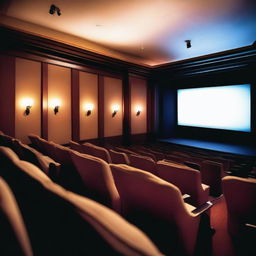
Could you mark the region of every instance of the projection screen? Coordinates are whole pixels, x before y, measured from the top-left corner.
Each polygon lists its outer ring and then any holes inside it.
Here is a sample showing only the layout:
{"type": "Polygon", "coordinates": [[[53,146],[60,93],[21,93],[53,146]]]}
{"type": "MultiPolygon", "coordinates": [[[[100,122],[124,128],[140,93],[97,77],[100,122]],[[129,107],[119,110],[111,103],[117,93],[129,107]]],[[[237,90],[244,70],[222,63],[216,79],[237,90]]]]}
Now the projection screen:
{"type": "Polygon", "coordinates": [[[241,85],[233,85],[223,86],[207,87],[184,89],[177,89],[177,117],[178,125],[187,126],[221,129],[238,131],[251,132],[251,88],[250,84],[245,84],[241,85]]]}

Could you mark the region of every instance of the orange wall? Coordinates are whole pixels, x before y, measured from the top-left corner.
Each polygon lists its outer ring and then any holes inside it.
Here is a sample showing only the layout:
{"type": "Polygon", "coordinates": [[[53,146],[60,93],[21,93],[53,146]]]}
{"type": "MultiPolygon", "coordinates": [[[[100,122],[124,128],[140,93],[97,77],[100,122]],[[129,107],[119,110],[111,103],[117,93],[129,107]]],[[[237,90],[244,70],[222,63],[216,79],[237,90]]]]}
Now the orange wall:
{"type": "Polygon", "coordinates": [[[122,94],[122,80],[120,79],[105,76],[104,79],[104,133],[104,137],[118,136],[122,135],[123,113],[123,108],[122,103],[123,105],[122,94]],[[119,110],[116,115],[112,118],[112,107],[113,105],[117,105],[119,106],[119,110]]]}
{"type": "Polygon", "coordinates": [[[71,138],[71,70],[68,68],[49,64],[48,67],[48,140],[51,141],[62,144],[68,143],[71,138]],[[60,102],[60,107],[59,112],[55,115],[53,110],[53,106],[51,106],[53,99],[58,99],[60,102]]]}
{"type": "MultiPolygon", "coordinates": [[[[49,140],[57,143],[64,144],[68,143],[72,136],[72,113],[79,113],[79,119],[73,123],[74,132],[76,129],[80,131],[77,136],[80,140],[95,139],[105,137],[109,137],[122,136],[123,130],[123,83],[122,79],[97,73],[91,73],[80,70],[76,72],[79,76],[78,83],[73,86],[79,85],[79,104],[73,105],[73,110],[71,107],[71,85],[71,69],[66,67],[50,64],[44,65],[40,62],[19,58],[12,57],[12,61],[6,61],[8,67],[3,68],[0,64],[2,74],[1,81],[2,94],[0,96],[3,107],[10,102],[12,111],[8,112],[8,116],[13,116],[7,121],[8,125],[3,125],[3,120],[0,120],[0,130],[6,131],[26,143],[30,142],[26,136],[30,133],[41,135],[42,128],[49,140]],[[24,116],[25,106],[20,106],[23,98],[29,98],[33,99],[33,104],[30,115],[24,116]],[[55,115],[51,103],[52,99],[57,99],[61,102],[59,112],[55,115]],[[43,110],[43,124],[41,114],[41,96],[48,98],[48,108],[43,110]],[[83,106],[87,103],[93,104],[92,114],[88,117],[83,106]],[[119,110],[116,116],[112,117],[113,110],[112,109],[113,105],[119,105],[119,110]],[[5,91],[6,84],[14,89],[5,91]],[[14,78],[9,82],[6,78],[10,76],[14,78]],[[99,97],[102,102],[98,102],[99,97]],[[100,105],[101,112],[98,111],[100,105]],[[44,88],[41,88],[43,82],[44,88]],[[11,96],[2,96],[7,94],[11,96]]],[[[130,92],[130,112],[131,134],[145,134],[147,131],[147,83],[145,80],[131,76],[129,80],[130,92]],[[142,111],[140,115],[136,116],[135,108],[138,104],[142,107],[142,111]]],[[[3,110],[0,115],[4,117],[7,116],[3,110]]],[[[2,60],[9,59],[2,55],[2,60]]]]}
{"type": "Polygon", "coordinates": [[[31,143],[27,136],[30,133],[41,135],[41,64],[38,62],[28,60],[19,58],[16,58],[16,73],[15,102],[15,137],[19,139],[25,143],[31,143]],[[25,107],[23,101],[28,98],[32,100],[33,104],[29,115],[24,115],[25,107]]]}
{"type": "Polygon", "coordinates": [[[93,139],[98,137],[98,75],[96,74],[89,73],[80,71],[79,74],[79,84],[80,106],[80,140],[93,139]],[[85,106],[87,104],[93,104],[93,109],[90,115],[88,116],[86,115],[85,106]]]}
{"type": "Polygon", "coordinates": [[[131,100],[131,110],[130,108],[131,114],[131,134],[142,134],[147,132],[147,82],[146,80],[132,77],[130,79],[131,100]],[[142,109],[140,115],[136,116],[136,107],[141,105],[142,109]]]}

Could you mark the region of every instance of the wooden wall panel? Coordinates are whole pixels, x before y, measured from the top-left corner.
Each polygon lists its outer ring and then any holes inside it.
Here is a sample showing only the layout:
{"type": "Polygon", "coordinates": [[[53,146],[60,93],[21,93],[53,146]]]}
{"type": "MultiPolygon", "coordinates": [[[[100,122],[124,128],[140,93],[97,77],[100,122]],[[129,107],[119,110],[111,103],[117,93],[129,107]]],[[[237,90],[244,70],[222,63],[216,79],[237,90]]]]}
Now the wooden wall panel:
{"type": "Polygon", "coordinates": [[[20,58],[16,58],[16,73],[15,80],[16,78],[15,99],[15,137],[20,140],[24,143],[31,143],[27,135],[31,133],[41,136],[41,63],[39,62],[24,59],[20,58]],[[26,100],[32,101],[32,107],[29,115],[25,115],[26,100]]]}
{"type": "Polygon", "coordinates": [[[4,132],[6,134],[10,136],[15,136],[15,57],[12,56],[0,55],[0,130],[4,132]]]}
{"type": "Polygon", "coordinates": [[[123,107],[122,86],[122,80],[120,79],[105,76],[104,79],[104,137],[118,136],[122,135],[123,125],[123,107]],[[115,116],[113,118],[112,114],[113,112],[112,108],[115,104],[119,106],[119,110],[115,116]]]}
{"type": "Polygon", "coordinates": [[[99,75],[85,72],[79,72],[79,78],[80,110],[80,140],[94,139],[98,137],[98,76],[99,75]],[[87,112],[85,108],[86,108],[87,104],[91,104],[93,105],[93,109],[90,115],[87,115],[87,112]]]}
{"type": "Polygon", "coordinates": [[[51,141],[62,144],[68,143],[71,138],[71,69],[63,67],[49,64],[48,67],[48,140],[51,141]],[[58,114],[54,114],[54,105],[53,103],[54,99],[60,101],[60,106],[58,114]]]}
{"type": "Polygon", "coordinates": [[[147,133],[147,81],[144,79],[137,78],[133,77],[130,77],[130,90],[131,100],[130,98],[131,103],[130,108],[131,106],[130,112],[131,110],[131,134],[142,134],[147,133]],[[140,115],[136,115],[138,105],[142,108],[140,115]]]}

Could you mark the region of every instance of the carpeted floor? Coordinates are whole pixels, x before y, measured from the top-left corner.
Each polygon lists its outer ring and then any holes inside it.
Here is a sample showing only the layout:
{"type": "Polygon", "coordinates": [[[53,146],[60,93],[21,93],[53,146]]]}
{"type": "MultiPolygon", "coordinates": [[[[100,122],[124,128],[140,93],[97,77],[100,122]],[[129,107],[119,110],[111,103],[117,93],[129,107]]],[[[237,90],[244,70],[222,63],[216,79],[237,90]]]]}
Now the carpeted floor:
{"type": "Polygon", "coordinates": [[[215,230],[216,231],[212,238],[212,256],[238,256],[232,242],[227,230],[227,211],[226,206],[225,199],[222,195],[220,198],[215,201],[215,203],[211,209],[211,224],[212,226],[215,230]]]}
{"type": "Polygon", "coordinates": [[[225,199],[222,195],[221,197],[216,200],[215,203],[211,209],[210,217],[212,226],[216,231],[212,238],[212,256],[256,256],[256,242],[255,231],[250,233],[246,232],[247,236],[243,234],[239,240],[234,243],[229,235],[227,228],[227,211],[225,199]]]}

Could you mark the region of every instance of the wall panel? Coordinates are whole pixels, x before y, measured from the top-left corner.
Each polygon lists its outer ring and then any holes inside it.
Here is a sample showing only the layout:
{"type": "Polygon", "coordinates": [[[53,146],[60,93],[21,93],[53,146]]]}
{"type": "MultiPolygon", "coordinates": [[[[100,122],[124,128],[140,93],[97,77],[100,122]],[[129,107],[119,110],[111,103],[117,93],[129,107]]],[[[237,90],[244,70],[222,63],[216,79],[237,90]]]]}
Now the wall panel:
{"type": "Polygon", "coordinates": [[[10,136],[15,136],[15,57],[11,56],[4,55],[0,55],[0,130],[6,134],[10,136]]]}
{"type": "Polygon", "coordinates": [[[118,136],[122,135],[123,123],[123,107],[122,86],[122,80],[120,79],[105,76],[104,79],[104,137],[107,137],[118,136]],[[115,104],[119,106],[119,110],[115,116],[113,118],[112,113],[112,108],[115,104]]]}
{"type": "Polygon", "coordinates": [[[16,81],[15,94],[15,137],[19,139],[25,143],[31,143],[27,136],[30,133],[36,134],[41,136],[41,63],[39,62],[24,59],[20,58],[16,58],[16,73],[15,77],[16,81]],[[26,115],[24,111],[26,106],[31,104],[29,101],[33,102],[32,103],[32,107],[29,115],[26,115]]]}
{"type": "Polygon", "coordinates": [[[147,81],[144,79],[137,78],[133,77],[130,77],[130,81],[131,109],[130,108],[131,114],[131,134],[142,134],[147,133],[147,81]],[[136,115],[137,109],[138,106],[142,108],[140,115],[136,115]]]}
{"type": "Polygon", "coordinates": [[[80,105],[80,140],[94,139],[98,137],[98,76],[99,75],[85,72],[79,72],[79,83],[80,105]],[[87,115],[87,110],[86,112],[85,105],[86,107],[88,103],[93,105],[93,109],[90,115],[87,115]]]}
{"type": "Polygon", "coordinates": [[[49,64],[48,67],[48,140],[51,141],[62,144],[68,143],[71,138],[71,70],[68,68],[49,64]],[[59,111],[56,115],[53,110],[55,104],[53,104],[55,100],[60,101],[60,106],[59,111]]]}

